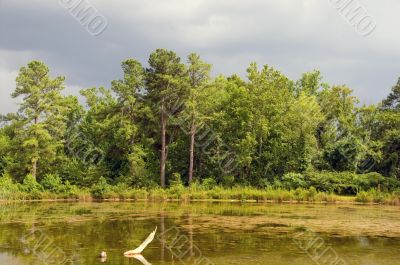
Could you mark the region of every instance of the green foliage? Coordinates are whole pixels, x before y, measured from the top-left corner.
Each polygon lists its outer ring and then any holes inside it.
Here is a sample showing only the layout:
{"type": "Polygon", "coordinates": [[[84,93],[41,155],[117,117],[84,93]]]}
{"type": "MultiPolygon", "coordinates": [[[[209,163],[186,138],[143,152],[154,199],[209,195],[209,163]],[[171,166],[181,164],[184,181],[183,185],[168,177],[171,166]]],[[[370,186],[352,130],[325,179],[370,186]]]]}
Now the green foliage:
{"type": "Polygon", "coordinates": [[[5,174],[0,177],[0,198],[1,200],[5,200],[9,199],[14,200],[22,199],[24,196],[21,191],[21,188],[19,184],[14,183],[11,176],[7,174],[5,174]]]}
{"type": "Polygon", "coordinates": [[[181,175],[178,173],[173,173],[170,181],[170,185],[168,190],[169,198],[177,199],[181,199],[180,198],[185,188],[182,182],[181,175]]]}
{"type": "Polygon", "coordinates": [[[235,181],[235,177],[232,175],[227,175],[222,177],[222,185],[227,188],[232,188],[234,185],[235,181]]]}
{"type": "Polygon", "coordinates": [[[97,199],[104,199],[106,196],[107,192],[111,191],[110,190],[110,186],[107,182],[107,181],[104,177],[100,177],[97,183],[92,186],[90,191],[93,197],[97,199]]]}
{"type": "Polygon", "coordinates": [[[392,91],[391,92],[385,100],[383,100],[382,104],[382,108],[388,110],[393,110],[400,111],[400,78],[399,78],[395,86],[392,87],[392,91]]]}
{"type": "Polygon", "coordinates": [[[281,185],[285,188],[290,190],[293,189],[303,188],[308,187],[309,183],[305,180],[304,175],[299,173],[288,173],[284,175],[281,180],[281,185]]]}
{"type": "Polygon", "coordinates": [[[156,189],[152,189],[149,193],[148,198],[150,201],[164,201],[168,199],[168,193],[165,189],[157,188],[156,189]]]}
{"type": "Polygon", "coordinates": [[[183,187],[182,179],[181,178],[181,174],[179,173],[173,173],[170,181],[170,186],[173,187],[181,186],[183,187]]]}
{"type": "Polygon", "coordinates": [[[162,49],[158,49],[149,56],[149,67],[146,71],[147,98],[147,103],[160,118],[159,122],[154,126],[161,137],[159,144],[161,145],[160,164],[160,184],[163,189],[166,185],[166,163],[168,143],[167,140],[167,134],[169,130],[169,120],[176,117],[180,110],[183,100],[187,100],[188,90],[188,85],[186,81],[186,73],[185,65],[181,63],[181,59],[177,56],[175,52],[162,49]]]}
{"type": "Polygon", "coordinates": [[[2,175],[4,174],[6,169],[10,162],[10,158],[8,154],[9,149],[10,151],[11,143],[10,138],[6,135],[4,130],[0,130],[0,175],[2,175]]]}
{"type": "Polygon", "coordinates": [[[382,192],[376,189],[371,189],[367,191],[363,191],[357,194],[356,199],[357,202],[366,203],[384,203],[389,196],[389,195],[382,192]]]}
{"type": "Polygon", "coordinates": [[[22,184],[22,190],[29,193],[36,193],[42,191],[42,187],[31,174],[28,174],[24,179],[23,183],[22,184]]]}
{"type": "Polygon", "coordinates": [[[276,183],[277,186],[292,190],[299,188],[315,187],[317,190],[330,193],[334,192],[338,194],[350,195],[354,195],[361,191],[365,191],[378,188],[386,191],[395,190],[400,183],[390,178],[386,178],[380,174],[375,172],[372,172],[364,174],[357,174],[350,172],[313,172],[311,171],[303,174],[295,173],[289,173],[284,175],[279,183],[276,183]]]}
{"type": "Polygon", "coordinates": [[[61,188],[60,186],[61,197],[64,199],[71,199],[88,200],[90,196],[88,191],[85,189],[81,189],[78,187],[69,183],[69,181],[66,181],[64,185],[61,188]]]}
{"type": "Polygon", "coordinates": [[[371,201],[383,201],[370,190],[390,194],[400,188],[400,137],[399,80],[382,104],[359,107],[358,100],[347,86],[332,86],[323,82],[322,74],[317,70],[305,73],[297,80],[291,80],[284,74],[268,65],[260,66],[251,62],[245,79],[237,75],[210,77],[211,66],[194,53],[189,55],[185,64],[174,51],[158,49],[149,55],[148,69],[135,59],[123,60],[121,76],[112,81],[110,87],[90,88],[80,91],[86,100],[86,106],[81,106],[76,96],[63,96],[64,77],[51,77],[49,68],[42,62],[34,61],[21,68],[12,97],[22,99],[18,112],[1,115],[0,144],[0,174],[12,175],[2,180],[2,197],[13,196],[7,189],[14,190],[17,198],[87,198],[91,195],[96,198],[146,199],[157,200],[173,199],[188,200],[194,198],[258,199],[272,198],[276,200],[335,201],[335,194],[365,197],[372,196],[371,201]]]}
{"type": "Polygon", "coordinates": [[[69,110],[68,101],[60,94],[64,87],[64,77],[57,77],[53,79],[49,76],[49,69],[44,63],[37,61],[32,61],[27,66],[21,68],[16,80],[17,85],[15,90],[12,94],[13,98],[23,97],[23,99],[17,115],[9,115],[5,119],[11,122],[11,126],[14,127],[14,133],[12,141],[12,148],[10,152],[18,164],[10,165],[10,171],[22,178],[26,173],[30,172],[33,178],[37,177],[38,173],[46,171],[47,165],[55,161],[62,148],[62,137],[66,127],[66,117],[69,110]],[[25,152],[19,152],[22,148],[25,152]]]}
{"type": "Polygon", "coordinates": [[[295,200],[300,201],[310,201],[310,202],[314,201],[316,194],[317,196],[317,191],[314,187],[310,187],[309,189],[298,188],[295,190],[294,191],[294,196],[295,200]]]}
{"type": "Polygon", "coordinates": [[[43,190],[42,186],[37,182],[35,177],[31,174],[28,174],[24,179],[21,188],[22,191],[27,193],[29,198],[32,199],[40,199],[42,198],[41,193],[43,190]]]}
{"type": "Polygon", "coordinates": [[[40,183],[44,189],[50,191],[50,192],[59,193],[65,190],[65,188],[60,177],[58,175],[52,174],[46,174],[44,178],[42,179],[40,183]]]}
{"type": "Polygon", "coordinates": [[[217,183],[215,179],[210,177],[205,179],[204,179],[202,183],[202,187],[204,187],[204,189],[209,190],[215,188],[217,185],[217,183]]]}

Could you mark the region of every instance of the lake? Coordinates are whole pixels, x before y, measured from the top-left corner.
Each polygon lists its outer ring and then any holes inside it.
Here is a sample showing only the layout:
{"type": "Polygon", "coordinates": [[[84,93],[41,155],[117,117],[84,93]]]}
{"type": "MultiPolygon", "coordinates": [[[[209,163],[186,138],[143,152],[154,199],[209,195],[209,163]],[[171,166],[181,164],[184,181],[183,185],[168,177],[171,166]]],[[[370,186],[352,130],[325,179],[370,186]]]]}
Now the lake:
{"type": "Polygon", "coordinates": [[[252,264],[290,265],[321,264],[362,264],[367,265],[400,264],[400,208],[387,206],[328,205],[312,204],[262,204],[240,203],[149,203],[143,202],[65,203],[42,202],[38,203],[0,203],[0,264],[16,265],[35,264],[110,264],[114,265],[127,264],[163,265],[182,264],[192,265],[221,264],[241,265],[252,264]],[[124,257],[123,252],[136,248],[157,226],[157,233],[154,240],[137,259],[124,257]],[[99,259],[98,254],[102,251],[107,251],[107,259],[99,259]]]}

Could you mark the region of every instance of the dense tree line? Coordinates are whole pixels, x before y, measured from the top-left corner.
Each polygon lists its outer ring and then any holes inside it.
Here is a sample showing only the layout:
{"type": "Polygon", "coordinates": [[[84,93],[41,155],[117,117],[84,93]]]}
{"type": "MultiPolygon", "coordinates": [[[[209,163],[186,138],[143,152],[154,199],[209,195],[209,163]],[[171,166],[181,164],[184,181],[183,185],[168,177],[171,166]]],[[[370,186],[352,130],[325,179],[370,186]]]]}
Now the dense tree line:
{"type": "Polygon", "coordinates": [[[290,176],[323,172],[348,172],[355,176],[362,173],[377,172],[388,179],[400,180],[400,79],[387,97],[379,105],[361,106],[348,86],[324,84],[319,70],[303,74],[299,80],[291,80],[281,72],[267,65],[260,68],[255,62],[248,67],[246,79],[236,75],[210,77],[211,65],[205,62],[197,54],[190,54],[185,63],[172,51],[158,49],[150,55],[147,68],[132,58],[122,62],[122,78],[112,81],[109,88],[90,88],[80,91],[87,104],[83,107],[75,96],[65,96],[64,77],[51,77],[49,68],[42,62],[34,61],[21,68],[12,97],[22,99],[18,112],[3,115],[0,133],[0,174],[10,174],[19,183],[28,175],[40,181],[46,174],[55,174],[72,184],[88,187],[98,182],[102,176],[111,184],[124,183],[133,187],[152,187],[158,185],[164,187],[177,180],[187,184],[206,179],[230,186],[237,184],[264,187],[290,176]]]}

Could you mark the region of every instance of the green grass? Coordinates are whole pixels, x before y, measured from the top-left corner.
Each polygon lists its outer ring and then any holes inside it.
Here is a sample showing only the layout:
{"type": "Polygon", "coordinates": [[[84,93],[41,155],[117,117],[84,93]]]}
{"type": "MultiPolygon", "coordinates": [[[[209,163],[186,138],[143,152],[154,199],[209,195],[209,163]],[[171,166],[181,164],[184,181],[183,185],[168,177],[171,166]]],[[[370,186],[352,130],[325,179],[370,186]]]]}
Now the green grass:
{"type": "Polygon", "coordinates": [[[319,192],[313,187],[307,189],[299,188],[294,190],[290,190],[275,188],[258,189],[249,187],[243,187],[223,188],[218,186],[211,189],[205,189],[197,187],[186,188],[182,186],[177,186],[166,189],[157,188],[149,190],[141,189],[127,189],[122,192],[118,192],[111,190],[104,195],[104,199],[113,200],[133,200],[162,201],[242,201],[265,202],[271,202],[282,203],[286,202],[293,203],[373,203],[400,205],[400,193],[384,193],[373,190],[366,192],[361,192],[356,196],[348,196],[338,195],[333,193],[319,192]]]}
{"type": "Polygon", "coordinates": [[[372,189],[368,191],[362,191],[357,194],[356,199],[355,197],[356,202],[363,203],[376,203],[383,204],[396,205],[400,205],[400,192],[396,191],[398,192],[387,193],[379,191],[379,190],[372,189]]]}
{"type": "Polygon", "coordinates": [[[91,189],[85,188],[80,188],[74,185],[66,184],[61,184],[56,181],[52,181],[59,184],[51,184],[52,179],[49,179],[46,185],[42,185],[29,178],[21,184],[13,182],[9,177],[5,176],[0,178],[0,200],[9,200],[13,201],[22,200],[78,200],[82,201],[97,200],[133,200],[162,201],[242,201],[265,202],[274,202],[278,203],[287,202],[295,203],[299,202],[306,203],[361,203],[366,204],[370,203],[400,205],[400,192],[382,192],[376,189],[372,189],[368,191],[361,191],[355,196],[344,196],[325,192],[317,191],[314,187],[306,188],[289,189],[268,187],[264,189],[259,189],[251,187],[241,187],[225,188],[218,186],[211,187],[198,184],[195,184],[187,188],[180,184],[176,184],[166,189],[157,188],[149,189],[135,189],[123,184],[113,186],[104,182],[94,185],[91,189]],[[51,189],[44,188],[49,186],[51,189]]]}

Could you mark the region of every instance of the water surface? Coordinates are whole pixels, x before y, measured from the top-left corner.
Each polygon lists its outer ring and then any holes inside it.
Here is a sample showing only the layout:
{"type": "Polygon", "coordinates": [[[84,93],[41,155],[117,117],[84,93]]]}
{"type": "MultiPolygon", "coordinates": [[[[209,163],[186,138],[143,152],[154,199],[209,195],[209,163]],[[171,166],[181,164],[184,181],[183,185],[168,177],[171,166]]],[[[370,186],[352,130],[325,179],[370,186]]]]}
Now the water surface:
{"type": "Polygon", "coordinates": [[[381,206],[274,204],[204,203],[181,204],[176,203],[43,203],[0,203],[0,264],[16,265],[47,264],[82,264],[86,265],[99,264],[145,264],[162,265],[183,264],[191,265],[222,264],[274,264],[278,265],[341,264],[392,265],[400,264],[400,208],[381,206]],[[143,253],[141,260],[123,257],[123,252],[137,247],[156,226],[158,230],[156,238],[143,253]],[[108,255],[107,260],[101,260],[97,256],[100,251],[106,251],[108,255]]]}

